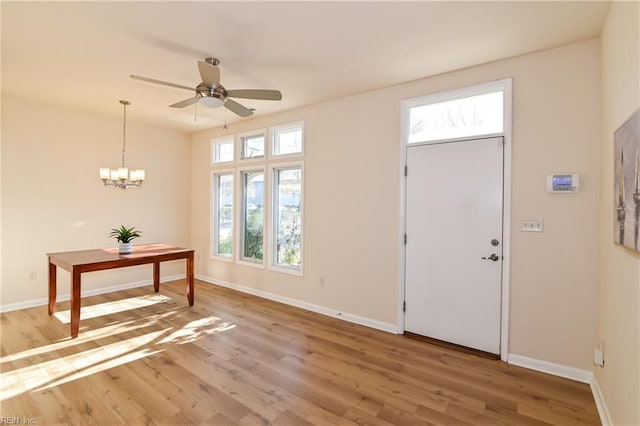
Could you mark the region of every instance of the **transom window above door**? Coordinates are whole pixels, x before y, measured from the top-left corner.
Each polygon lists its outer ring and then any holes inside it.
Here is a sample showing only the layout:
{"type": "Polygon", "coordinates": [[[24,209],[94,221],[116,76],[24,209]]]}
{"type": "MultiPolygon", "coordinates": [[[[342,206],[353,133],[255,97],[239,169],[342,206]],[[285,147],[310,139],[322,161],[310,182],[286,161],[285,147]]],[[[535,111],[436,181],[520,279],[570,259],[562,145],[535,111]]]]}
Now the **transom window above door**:
{"type": "Polygon", "coordinates": [[[445,140],[471,138],[478,136],[496,135],[502,133],[504,129],[503,109],[504,101],[504,90],[499,90],[460,98],[442,100],[434,99],[426,99],[425,103],[409,107],[409,133],[408,144],[445,140]]]}

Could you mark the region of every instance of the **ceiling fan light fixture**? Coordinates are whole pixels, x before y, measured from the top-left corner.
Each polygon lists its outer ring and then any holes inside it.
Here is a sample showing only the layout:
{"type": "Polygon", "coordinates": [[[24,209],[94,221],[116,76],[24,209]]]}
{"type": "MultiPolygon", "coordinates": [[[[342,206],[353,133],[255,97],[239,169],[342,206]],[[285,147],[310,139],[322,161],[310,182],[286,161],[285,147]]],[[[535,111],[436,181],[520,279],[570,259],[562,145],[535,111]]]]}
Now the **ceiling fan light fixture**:
{"type": "Polygon", "coordinates": [[[224,100],[216,96],[207,96],[199,98],[200,103],[209,108],[217,108],[223,105],[224,104],[224,100]]]}

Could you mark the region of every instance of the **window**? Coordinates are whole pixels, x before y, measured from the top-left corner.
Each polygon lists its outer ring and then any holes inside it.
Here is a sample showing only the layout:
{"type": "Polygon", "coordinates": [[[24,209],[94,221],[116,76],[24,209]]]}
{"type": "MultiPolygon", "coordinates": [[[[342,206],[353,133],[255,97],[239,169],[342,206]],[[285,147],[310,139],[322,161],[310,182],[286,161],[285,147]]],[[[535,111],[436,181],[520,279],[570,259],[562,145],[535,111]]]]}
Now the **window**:
{"type": "Polygon", "coordinates": [[[303,147],[304,122],[297,122],[286,125],[279,126],[272,129],[272,139],[273,145],[272,154],[276,156],[282,155],[301,154],[303,147]]]}
{"type": "Polygon", "coordinates": [[[234,158],[234,141],[233,136],[229,138],[225,138],[219,139],[213,141],[213,163],[233,162],[234,158]]]}
{"type": "Polygon", "coordinates": [[[263,263],[264,235],[264,171],[247,171],[241,173],[243,185],[242,190],[242,201],[243,205],[242,218],[242,222],[241,259],[257,263],[263,263]]]}
{"type": "Polygon", "coordinates": [[[273,206],[274,257],[273,266],[300,268],[302,262],[301,247],[302,225],[302,167],[298,165],[291,167],[274,169],[273,174],[274,199],[273,206]]]}
{"type": "Polygon", "coordinates": [[[214,202],[214,243],[213,254],[217,256],[231,257],[233,252],[233,172],[214,174],[215,195],[214,202]]]}
{"type": "Polygon", "coordinates": [[[265,136],[264,132],[260,133],[257,133],[245,135],[240,135],[241,147],[241,153],[240,157],[243,159],[247,159],[262,158],[265,156],[265,136]]]}
{"type": "Polygon", "coordinates": [[[500,90],[472,96],[435,102],[414,106],[409,109],[409,138],[408,143],[415,143],[494,134],[500,134],[503,130],[503,103],[504,91],[500,90]]]}
{"type": "Polygon", "coordinates": [[[211,184],[212,206],[211,256],[219,260],[290,274],[303,275],[304,235],[303,231],[304,217],[303,191],[304,187],[304,120],[214,139],[211,143],[211,184]]]}

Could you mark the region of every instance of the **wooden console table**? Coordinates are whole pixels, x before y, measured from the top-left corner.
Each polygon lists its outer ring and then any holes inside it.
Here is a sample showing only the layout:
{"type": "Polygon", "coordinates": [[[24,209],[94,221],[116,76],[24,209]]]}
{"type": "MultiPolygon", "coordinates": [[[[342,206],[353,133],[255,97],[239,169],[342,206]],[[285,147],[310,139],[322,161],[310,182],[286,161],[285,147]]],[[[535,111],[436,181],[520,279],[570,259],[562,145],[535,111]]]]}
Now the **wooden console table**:
{"type": "Polygon", "coordinates": [[[119,254],[117,248],[111,249],[99,249],[53,253],[48,253],[49,265],[49,303],[48,307],[49,315],[54,314],[57,295],[57,266],[71,272],[71,337],[76,338],[79,332],[81,297],[81,273],[96,271],[153,263],[153,275],[154,291],[159,293],[160,275],[160,262],[181,259],[186,259],[187,295],[189,306],[194,306],[194,250],[160,244],[144,245],[134,246],[132,254],[119,254]]]}

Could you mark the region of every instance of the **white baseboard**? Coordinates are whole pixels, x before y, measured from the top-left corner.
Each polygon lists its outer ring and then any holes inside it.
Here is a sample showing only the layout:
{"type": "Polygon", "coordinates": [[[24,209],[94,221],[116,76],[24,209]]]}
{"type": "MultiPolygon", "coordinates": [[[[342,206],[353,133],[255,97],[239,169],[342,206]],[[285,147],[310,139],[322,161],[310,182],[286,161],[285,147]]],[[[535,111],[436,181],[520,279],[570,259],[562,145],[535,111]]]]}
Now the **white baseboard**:
{"type": "Polygon", "coordinates": [[[328,316],[333,317],[353,323],[395,334],[398,334],[398,325],[392,324],[348,313],[338,311],[322,306],[302,301],[292,298],[256,289],[246,286],[211,278],[207,276],[196,274],[197,279],[208,283],[217,285],[278,302],[297,307],[328,316]]]}
{"type": "Polygon", "coordinates": [[[583,370],[563,365],[552,363],[531,358],[515,354],[509,354],[508,359],[508,363],[522,367],[573,380],[584,383],[589,384],[591,389],[601,422],[603,426],[612,426],[611,418],[602,393],[600,388],[594,375],[591,371],[583,370]]]}
{"type": "MultiPolygon", "coordinates": [[[[152,279],[145,280],[108,287],[102,287],[97,289],[83,290],[81,293],[81,297],[86,297],[113,292],[150,285],[154,282],[152,279]]],[[[2,305],[0,307],[0,313],[8,312],[23,309],[46,305],[48,304],[48,298],[38,298],[20,302],[2,305]]],[[[160,282],[162,283],[186,278],[186,274],[178,274],[174,275],[161,277],[160,282]]],[[[56,300],[59,301],[66,301],[70,299],[70,293],[64,293],[62,294],[58,294],[56,300]]]]}
{"type": "Polygon", "coordinates": [[[613,423],[609,412],[604,399],[602,392],[594,375],[590,383],[590,387],[593,395],[600,419],[603,426],[611,426],[613,423]]]}
{"type": "Polygon", "coordinates": [[[508,354],[508,363],[526,368],[569,379],[588,384],[593,380],[593,372],[563,365],[535,359],[515,354],[508,354]]]}

